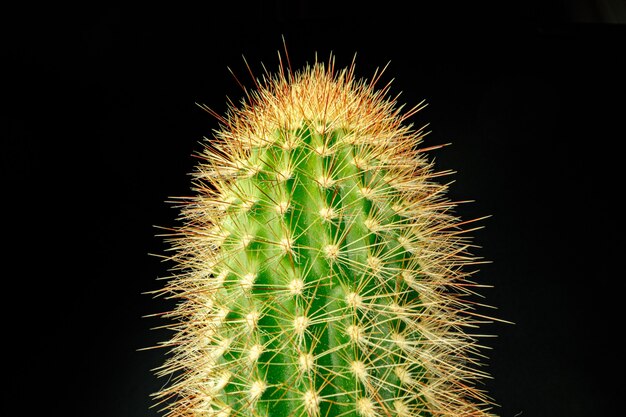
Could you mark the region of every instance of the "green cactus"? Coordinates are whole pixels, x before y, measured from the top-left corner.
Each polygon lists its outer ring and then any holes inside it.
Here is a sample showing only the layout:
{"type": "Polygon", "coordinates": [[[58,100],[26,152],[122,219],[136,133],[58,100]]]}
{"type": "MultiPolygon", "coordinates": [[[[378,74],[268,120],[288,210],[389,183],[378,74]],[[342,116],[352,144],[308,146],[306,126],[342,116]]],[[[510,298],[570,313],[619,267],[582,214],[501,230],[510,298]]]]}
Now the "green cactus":
{"type": "Polygon", "coordinates": [[[158,373],[173,378],[156,396],[171,416],[330,417],[487,416],[492,402],[474,383],[487,375],[477,368],[477,340],[463,330],[484,321],[463,298],[474,291],[464,267],[476,261],[467,251],[470,244],[453,212],[455,204],[446,198],[446,186],[436,182],[433,167],[417,146],[425,133],[405,123],[421,106],[402,114],[394,100],[387,99],[388,87],[376,90],[373,83],[355,79],[353,66],[336,72],[332,58],[326,65],[318,62],[296,73],[284,69],[259,81],[240,108],[231,107],[214,139],[206,142],[194,179],[196,196],[183,201],[183,222],[172,241],[177,271],[162,292],[181,301],[169,315],[175,334],[165,345],[171,348],[171,355],[158,373]]]}

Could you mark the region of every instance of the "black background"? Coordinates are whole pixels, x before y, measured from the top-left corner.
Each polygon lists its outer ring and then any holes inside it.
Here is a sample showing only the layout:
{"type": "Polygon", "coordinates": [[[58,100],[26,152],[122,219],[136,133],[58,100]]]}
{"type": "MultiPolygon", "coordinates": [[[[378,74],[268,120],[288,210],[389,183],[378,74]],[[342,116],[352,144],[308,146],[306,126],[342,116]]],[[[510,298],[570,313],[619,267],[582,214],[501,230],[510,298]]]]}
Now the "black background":
{"type": "Polygon", "coordinates": [[[2,204],[4,229],[3,318],[5,377],[11,388],[3,404],[29,414],[84,416],[157,416],[148,395],[164,384],[149,371],[163,363],[164,350],[136,351],[167,339],[167,331],[149,329],[164,322],[143,316],[171,308],[170,303],[140,293],[161,288],[169,266],[148,253],[163,254],[166,247],[153,225],[174,226],[177,213],[165,200],[190,193],[189,175],[200,140],[219,124],[194,104],[202,102],[221,114],[226,110],[227,95],[237,103],[243,94],[227,67],[248,87],[253,87],[242,54],[256,75],[277,69],[283,34],[294,69],[335,53],[338,68],[349,65],[355,53],[357,74],[366,78],[390,62],[382,81],[394,80],[390,91],[410,107],[425,99],[430,105],[410,120],[417,126],[430,123],[424,146],[453,143],[430,154],[439,170],[455,169],[450,195],[453,200],[476,200],[456,210],[464,220],[491,214],[475,234],[476,254],[494,262],[481,267],[475,279],[495,287],[481,291],[497,311],[484,311],[516,324],[490,324],[482,330],[499,337],[485,340],[488,370],[494,378],[484,385],[500,407],[495,411],[502,416],[614,416],[623,395],[624,351],[621,340],[624,282],[622,245],[623,198],[624,83],[626,34],[622,7],[612,14],[598,6],[611,2],[527,2],[495,6],[441,2],[439,9],[391,2],[371,3],[259,1],[251,5],[234,2],[220,6],[124,5],[27,6],[5,12],[3,19],[3,111],[6,121],[2,123],[2,204]]]}

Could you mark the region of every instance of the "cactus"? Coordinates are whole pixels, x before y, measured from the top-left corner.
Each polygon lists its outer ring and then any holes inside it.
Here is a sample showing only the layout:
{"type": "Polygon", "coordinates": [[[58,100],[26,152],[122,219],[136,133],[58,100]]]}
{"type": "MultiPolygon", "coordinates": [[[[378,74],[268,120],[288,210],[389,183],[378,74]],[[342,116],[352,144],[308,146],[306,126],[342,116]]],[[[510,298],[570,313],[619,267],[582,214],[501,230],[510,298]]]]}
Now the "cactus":
{"type": "Polygon", "coordinates": [[[194,177],[195,196],[182,199],[182,224],[171,239],[175,274],[160,292],[180,301],[167,316],[175,335],[162,345],[170,348],[170,356],[156,374],[172,378],[155,396],[169,416],[226,417],[295,417],[488,416],[493,403],[475,382],[489,376],[479,368],[477,338],[464,330],[485,321],[467,299],[477,285],[468,280],[467,266],[478,260],[467,252],[471,246],[460,221],[453,212],[456,205],[446,197],[447,186],[434,180],[439,174],[418,147],[425,133],[406,122],[422,105],[404,113],[394,99],[388,99],[389,86],[377,89],[374,82],[355,79],[354,64],[343,70],[335,70],[333,57],[326,63],[316,62],[295,73],[281,65],[277,75],[265,75],[238,108],[231,105],[225,118],[213,113],[222,123],[211,141],[206,141],[194,177]]]}

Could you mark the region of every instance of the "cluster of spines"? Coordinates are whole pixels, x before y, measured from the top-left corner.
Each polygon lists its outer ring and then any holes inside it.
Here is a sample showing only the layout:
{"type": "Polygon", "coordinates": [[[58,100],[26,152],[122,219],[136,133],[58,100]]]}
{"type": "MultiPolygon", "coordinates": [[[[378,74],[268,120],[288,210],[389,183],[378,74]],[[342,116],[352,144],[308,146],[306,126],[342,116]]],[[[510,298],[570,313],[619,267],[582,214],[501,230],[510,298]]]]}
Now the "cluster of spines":
{"type": "Polygon", "coordinates": [[[384,99],[388,89],[353,80],[353,67],[335,74],[331,61],[328,69],[320,63],[299,73],[283,72],[262,81],[240,109],[232,108],[221,130],[207,146],[195,176],[198,195],[187,200],[183,210],[185,222],[172,242],[179,271],[163,291],[182,301],[170,315],[176,335],[167,343],[173,354],[159,373],[175,377],[157,396],[168,403],[170,416],[346,417],[351,416],[486,416],[491,401],[474,384],[488,375],[478,370],[476,340],[464,330],[482,322],[463,298],[473,291],[463,267],[474,262],[459,220],[450,213],[455,205],[445,198],[446,186],[435,182],[433,168],[416,147],[424,134],[403,123],[417,108],[402,116],[393,101],[384,99]]]}

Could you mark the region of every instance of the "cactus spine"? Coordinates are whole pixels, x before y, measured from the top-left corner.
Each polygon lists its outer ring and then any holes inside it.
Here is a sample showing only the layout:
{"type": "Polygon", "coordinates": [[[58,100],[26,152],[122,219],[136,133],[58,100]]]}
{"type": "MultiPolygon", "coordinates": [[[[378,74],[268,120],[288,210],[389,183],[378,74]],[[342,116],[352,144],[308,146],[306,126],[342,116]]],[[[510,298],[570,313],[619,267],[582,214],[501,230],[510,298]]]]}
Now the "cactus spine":
{"type": "Polygon", "coordinates": [[[387,99],[388,87],[376,90],[373,83],[354,79],[354,66],[337,72],[332,57],[327,64],[317,62],[296,73],[281,68],[279,74],[262,78],[240,108],[231,107],[214,139],[206,143],[194,178],[196,196],[186,199],[182,209],[184,222],[172,240],[177,271],[162,292],[181,300],[169,315],[175,334],[165,345],[171,348],[171,355],[157,374],[173,376],[171,383],[155,396],[166,405],[170,416],[331,417],[487,416],[491,401],[474,383],[488,375],[477,369],[477,340],[463,330],[480,322],[464,299],[476,285],[469,282],[464,267],[476,260],[466,251],[470,245],[452,211],[455,205],[446,198],[446,187],[432,179],[438,175],[417,147],[425,133],[404,123],[420,106],[402,115],[394,100],[387,99]]]}

